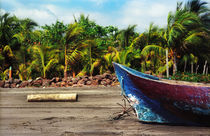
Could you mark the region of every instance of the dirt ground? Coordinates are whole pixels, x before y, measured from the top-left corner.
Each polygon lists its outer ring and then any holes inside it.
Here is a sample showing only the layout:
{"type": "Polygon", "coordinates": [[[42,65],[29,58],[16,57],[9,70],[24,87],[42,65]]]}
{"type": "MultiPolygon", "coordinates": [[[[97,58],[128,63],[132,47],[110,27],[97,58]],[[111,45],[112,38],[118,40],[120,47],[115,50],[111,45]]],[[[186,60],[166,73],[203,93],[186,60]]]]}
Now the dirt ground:
{"type": "Polygon", "coordinates": [[[114,113],[120,111],[121,107],[115,103],[123,103],[120,94],[120,87],[101,87],[99,88],[34,88],[12,89],[6,89],[0,88],[0,136],[127,136],[150,135],[198,135],[210,135],[210,127],[182,126],[174,126],[158,124],[146,124],[138,121],[138,119],[134,116],[130,116],[120,120],[110,120],[114,113]],[[27,102],[25,97],[29,94],[33,94],[36,93],[78,93],[78,102],[27,102]]]}

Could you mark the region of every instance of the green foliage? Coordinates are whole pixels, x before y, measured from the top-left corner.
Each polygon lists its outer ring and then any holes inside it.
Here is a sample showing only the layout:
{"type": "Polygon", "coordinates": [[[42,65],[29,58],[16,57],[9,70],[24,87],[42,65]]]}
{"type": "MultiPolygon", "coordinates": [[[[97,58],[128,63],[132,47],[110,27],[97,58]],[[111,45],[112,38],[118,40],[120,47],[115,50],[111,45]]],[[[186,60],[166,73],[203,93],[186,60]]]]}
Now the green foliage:
{"type": "Polygon", "coordinates": [[[183,73],[185,72],[181,73],[179,72],[174,75],[170,77],[172,78],[170,79],[175,80],[190,81],[191,82],[199,82],[210,83],[210,75],[194,74],[196,73],[191,74],[193,73],[183,73]]]}
{"type": "MultiPolygon", "coordinates": [[[[154,74],[164,74],[166,71],[166,59],[167,57],[170,70],[178,68],[178,71],[191,71],[193,74],[195,70],[194,65],[199,66],[198,73],[202,72],[201,68],[206,60],[210,63],[210,38],[209,34],[210,30],[210,10],[206,2],[199,0],[190,0],[186,3],[179,2],[175,11],[168,12],[167,26],[163,28],[158,27],[155,23],[151,23],[148,29],[141,33],[135,31],[136,25],[130,25],[125,29],[120,29],[114,26],[101,26],[87,16],[82,14],[79,18],[68,24],[58,21],[50,25],[38,26],[37,23],[30,19],[20,19],[7,13],[0,13],[0,69],[1,79],[5,79],[7,75],[5,73],[10,65],[13,69],[13,76],[19,77],[22,81],[39,76],[46,78],[50,78],[54,76],[66,76],[78,74],[79,75],[92,75],[101,74],[107,71],[115,72],[112,65],[112,61],[143,71],[150,71],[154,74]],[[166,58],[166,48],[169,51],[166,58]]],[[[195,75],[195,77],[189,75],[178,78],[181,80],[190,80],[201,81],[208,79],[195,75]]]]}

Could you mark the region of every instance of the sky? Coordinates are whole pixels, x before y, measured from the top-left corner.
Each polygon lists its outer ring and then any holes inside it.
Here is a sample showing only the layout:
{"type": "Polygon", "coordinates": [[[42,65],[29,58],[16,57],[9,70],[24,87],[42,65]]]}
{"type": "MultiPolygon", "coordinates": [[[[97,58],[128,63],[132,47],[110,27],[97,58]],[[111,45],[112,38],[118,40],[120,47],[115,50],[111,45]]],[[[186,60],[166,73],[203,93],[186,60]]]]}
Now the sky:
{"type": "MultiPolygon", "coordinates": [[[[137,25],[137,31],[143,32],[148,28],[150,23],[152,22],[156,25],[162,27],[166,26],[167,18],[169,11],[175,11],[177,0],[0,0],[0,7],[2,13],[8,12],[13,15],[15,15],[20,18],[30,18],[37,22],[41,26],[47,24],[49,25],[56,22],[56,20],[62,21],[66,24],[72,23],[74,18],[73,15],[77,18],[82,14],[89,16],[89,19],[94,20],[97,24],[105,26],[112,25],[122,29],[126,28],[130,25],[137,25]]],[[[204,0],[209,3],[210,3],[210,0],[204,0]]],[[[180,0],[185,2],[188,0],[180,0]]]]}

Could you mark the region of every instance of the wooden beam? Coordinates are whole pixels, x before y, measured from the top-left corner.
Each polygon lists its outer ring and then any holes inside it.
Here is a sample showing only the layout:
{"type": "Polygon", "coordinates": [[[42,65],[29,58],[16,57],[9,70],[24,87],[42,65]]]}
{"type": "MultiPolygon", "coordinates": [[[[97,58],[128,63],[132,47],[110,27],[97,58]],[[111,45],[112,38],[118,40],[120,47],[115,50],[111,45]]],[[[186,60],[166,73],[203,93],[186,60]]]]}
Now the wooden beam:
{"type": "Polygon", "coordinates": [[[69,94],[33,94],[27,95],[27,101],[30,102],[39,102],[54,101],[69,101],[74,102],[78,100],[78,95],[76,93],[73,93],[69,94]]]}

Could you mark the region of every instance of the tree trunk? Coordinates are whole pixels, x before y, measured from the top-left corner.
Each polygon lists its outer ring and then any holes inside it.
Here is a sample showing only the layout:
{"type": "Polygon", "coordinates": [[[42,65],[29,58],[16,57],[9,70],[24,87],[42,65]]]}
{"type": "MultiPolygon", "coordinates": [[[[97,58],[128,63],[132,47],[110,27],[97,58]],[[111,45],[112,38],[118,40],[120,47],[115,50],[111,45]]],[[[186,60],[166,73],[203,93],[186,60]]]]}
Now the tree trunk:
{"type": "Polygon", "coordinates": [[[204,65],[203,74],[204,76],[205,72],[207,63],[207,60],[206,60],[204,65]]]}
{"type": "Polygon", "coordinates": [[[186,70],[187,60],[185,60],[184,68],[184,72],[186,72],[186,70]]]}
{"type": "Polygon", "coordinates": [[[166,73],[168,79],[169,77],[169,72],[168,59],[168,49],[166,49],[166,73]]]}
{"type": "Polygon", "coordinates": [[[76,93],[72,93],[70,94],[35,94],[27,95],[27,101],[30,102],[38,102],[53,101],[77,101],[78,99],[78,95],[76,93]]]}
{"type": "Polygon", "coordinates": [[[174,52],[173,67],[173,75],[176,74],[177,70],[176,57],[176,52],[174,52]]]}
{"type": "Polygon", "coordinates": [[[191,61],[191,73],[193,73],[193,63],[191,61]]]}
{"type": "Polygon", "coordinates": [[[67,58],[67,43],[65,46],[65,60],[64,73],[64,79],[67,80],[67,67],[68,63],[67,58]]]}
{"type": "Polygon", "coordinates": [[[197,65],[196,70],[196,75],[199,67],[199,66],[200,65],[197,65]]]}

